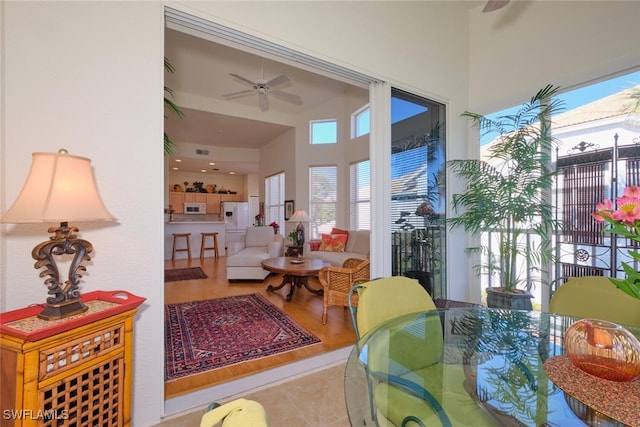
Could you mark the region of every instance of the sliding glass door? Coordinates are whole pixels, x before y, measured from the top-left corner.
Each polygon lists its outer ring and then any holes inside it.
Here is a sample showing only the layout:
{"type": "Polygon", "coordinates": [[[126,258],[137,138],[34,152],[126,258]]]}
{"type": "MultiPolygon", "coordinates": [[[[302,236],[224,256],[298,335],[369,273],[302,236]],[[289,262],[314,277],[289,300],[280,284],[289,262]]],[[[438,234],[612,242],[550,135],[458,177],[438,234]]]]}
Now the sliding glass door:
{"type": "Polygon", "coordinates": [[[432,297],[446,297],[446,277],[445,178],[444,167],[446,158],[445,147],[444,105],[397,89],[392,89],[391,112],[391,223],[390,228],[392,235],[392,274],[416,278],[427,288],[431,288],[432,297]]]}

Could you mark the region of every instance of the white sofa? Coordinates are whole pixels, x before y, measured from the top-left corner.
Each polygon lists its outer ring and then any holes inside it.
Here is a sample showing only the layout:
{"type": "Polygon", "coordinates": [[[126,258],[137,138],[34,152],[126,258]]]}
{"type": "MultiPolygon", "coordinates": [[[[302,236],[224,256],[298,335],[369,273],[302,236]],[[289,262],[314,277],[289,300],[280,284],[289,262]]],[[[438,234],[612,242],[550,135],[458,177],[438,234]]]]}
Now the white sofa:
{"type": "Polygon", "coordinates": [[[303,250],[304,257],[318,258],[330,263],[332,266],[341,267],[346,259],[353,258],[365,259],[369,257],[370,249],[370,230],[348,230],[348,236],[344,252],[333,252],[317,250],[311,250],[311,242],[305,242],[303,250]]]}
{"type": "Polygon", "coordinates": [[[241,241],[230,243],[227,248],[227,280],[264,280],[270,272],[262,268],[261,261],[270,258],[283,256],[283,247],[284,249],[283,237],[279,234],[274,234],[273,227],[248,227],[246,232],[242,237],[241,241]]]}

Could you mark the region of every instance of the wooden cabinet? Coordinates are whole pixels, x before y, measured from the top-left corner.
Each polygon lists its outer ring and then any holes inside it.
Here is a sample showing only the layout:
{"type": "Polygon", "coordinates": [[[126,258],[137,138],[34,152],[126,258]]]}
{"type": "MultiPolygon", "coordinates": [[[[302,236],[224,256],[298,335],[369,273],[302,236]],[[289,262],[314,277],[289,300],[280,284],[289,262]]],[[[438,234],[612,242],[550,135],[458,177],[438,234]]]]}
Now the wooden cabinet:
{"type": "Polygon", "coordinates": [[[221,204],[220,206],[221,199],[220,194],[206,194],[206,205],[207,213],[212,213],[219,214],[221,210],[221,204]]]}
{"type": "Polygon", "coordinates": [[[185,193],[181,192],[173,192],[169,193],[169,203],[175,211],[175,213],[180,214],[184,213],[184,197],[185,193]]]}
{"type": "Polygon", "coordinates": [[[184,202],[189,202],[206,203],[207,201],[207,193],[203,193],[185,192],[184,195],[184,202]]]}
{"type": "Polygon", "coordinates": [[[117,298],[110,298],[111,293],[97,291],[81,297],[90,310],[82,314],[65,319],[46,321],[37,318],[40,307],[31,307],[2,314],[2,331],[0,337],[0,354],[2,386],[0,392],[3,412],[0,422],[0,426],[131,426],[131,393],[133,357],[133,322],[137,308],[145,299],[129,295],[128,303],[120,303],[117,298]]]}
{"type": "Polygon", "coordinates": [[[243,201],[241,195],[237,194],[220,194],[221,199],[219,200],[222,202],[236,202],[243,201]]]}
{"type": "Polygon", "coordinates": [[[207,214],[219,214],[221,211],[221,202],[228,201],[243,201],[241,195],[237,194],[202,193],[180,192],[169,192],[169,202],[168,204],[172,206],[176,214],[180,214],[184,213],[184,202],[191,202],[206,203],[207,214]]]}

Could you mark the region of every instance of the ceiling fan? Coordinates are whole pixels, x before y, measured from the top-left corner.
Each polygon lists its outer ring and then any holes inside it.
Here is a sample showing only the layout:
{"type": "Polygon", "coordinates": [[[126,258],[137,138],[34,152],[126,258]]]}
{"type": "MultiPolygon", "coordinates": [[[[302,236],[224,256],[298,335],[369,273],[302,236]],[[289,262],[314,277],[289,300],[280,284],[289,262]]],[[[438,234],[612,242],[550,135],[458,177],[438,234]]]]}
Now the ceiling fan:
{"type": "Polygon", "coordinates": [[[491,12],[502,8],[506,6],[510,1],[511,0],[488,0],[485,4],[483,9],[482,12],[485,13],[491,12]]]}
{"type": "Polygon", "coordinates": [[[230,73],[230,76],[253,88],[236,92],[234,92],[222,95],[227,99],[231,99],[248,95],[254,93],[258,95],[258,105],[262,111],[268,110],[268,94],[288,102],[298,105],[302,105],[302,98],[297,95],[289,93],[276,89],[277,87],[290,82],[289,78],[282,74],[269,80],[264,80],[264,71],[262,68],[262,78],[258,80],[254,81],[234,73],[230,73]]]}

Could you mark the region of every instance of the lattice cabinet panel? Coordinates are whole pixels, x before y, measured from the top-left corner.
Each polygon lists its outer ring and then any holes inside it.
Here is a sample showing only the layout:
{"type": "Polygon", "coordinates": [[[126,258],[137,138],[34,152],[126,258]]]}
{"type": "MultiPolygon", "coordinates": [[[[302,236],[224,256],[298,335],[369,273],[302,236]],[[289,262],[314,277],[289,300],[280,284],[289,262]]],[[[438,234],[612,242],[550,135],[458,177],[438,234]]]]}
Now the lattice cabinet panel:
{"type": "Polygon", "coordinates": [[[40,352],[40,366],[39,379],[43,380],[78,365],[89,361],[100,356],[106,352],[119,348],[123,346],[124,324],[118,324],[92,334],[75,339],[58,346],[40,352]]]}
{"type": "MultiPolygon", "coordinates": [[[[96,316],[94,321],[72,319],[62,328],[55,325],[43,327],[57,331],[51,334],[36,332],[36,338],[8,333],[3,320],[3,329],[0,338],[0,362],[2,370],[1,377],[0,399],[2,410],[0,417],[0,426],[91,427],[95,426],[116,427],[130,427],[133,332],[133,321],[137,308],[132,308],[110,316],[103,314],[96,316]],[[74,327],[74,320],[81,325],[74,327]]],[[[37,321],[28,320],[27,328],[42,327],[37,321]]],[[[136,306],[145,299],[138,298],[136,306]]],[[[110,310],[109,306],[98,309],[110,310]]]]}
{"type": "Polygon", "coordinates": [[[124,425],[121,403],[124,397],[124,360],[121,354],[109,360],[81,371],[74,375],[66,377],[63,381],[52,384],[39,391],[39,406],[43,408],[45,413],[60,414],[59,419],[43,420],[42,426],[78,427],[83,426],[103,426],[107,427],[124,425]]]}

